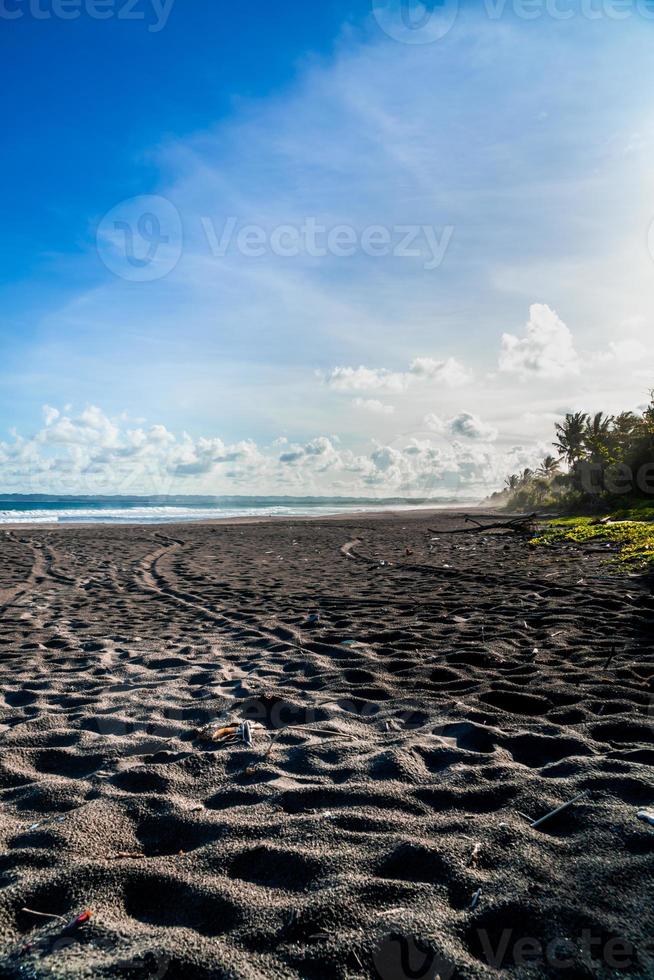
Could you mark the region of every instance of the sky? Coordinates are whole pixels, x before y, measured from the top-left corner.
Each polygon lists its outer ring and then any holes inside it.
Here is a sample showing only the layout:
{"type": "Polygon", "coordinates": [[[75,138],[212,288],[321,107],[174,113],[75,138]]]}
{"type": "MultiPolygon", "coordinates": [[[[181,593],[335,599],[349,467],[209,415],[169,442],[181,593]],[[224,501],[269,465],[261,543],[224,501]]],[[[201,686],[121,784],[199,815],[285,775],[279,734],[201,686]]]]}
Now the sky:
{"type": "Polygon", "coordinates": [[[646,0],[322,0],[320,4],[162,0],[1,0],[0,71],[3,89],[2,246],[0,269],[0,492],[287,494],[479,498],[551,450],[554,423],[567,411],[642,409],[654,384],[654,186],[653,3],[646,0]]]}

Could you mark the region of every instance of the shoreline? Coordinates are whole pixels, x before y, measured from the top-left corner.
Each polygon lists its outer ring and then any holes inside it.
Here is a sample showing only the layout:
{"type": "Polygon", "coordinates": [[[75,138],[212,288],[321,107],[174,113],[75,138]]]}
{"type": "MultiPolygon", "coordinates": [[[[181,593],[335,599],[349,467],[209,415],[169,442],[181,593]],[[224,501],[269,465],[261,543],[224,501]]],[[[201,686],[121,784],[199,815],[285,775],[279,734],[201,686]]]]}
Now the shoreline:
{"type": "MultiPolygon", "coordinates": [[[[444,515],[461,516],[479,511],[491,512],[492,508],[484,507],[482,502],[466,508],[447,506],[441,507],[409,508],[405,510],[350,511],[318,515],[271,515],[216,518],[203,518],[174,521],[123,521],[118,522],[86,520],[82,521],[48,522],[9,522],[0,524],[0,532],[4,529],[28,528],[32,530],[51,530],[88,527],[103,528],[133,528],[137,527],[180,528],[187,526],[223,526],[231,524],[259,524],[292,522],[331,521],[355,517],[368,518],[376,520],[394,517],[416,519],[423,517],[429,519],[444,515]]],[[[503,516],[504,511],[497,511],[497,517],[503,516]]]]}

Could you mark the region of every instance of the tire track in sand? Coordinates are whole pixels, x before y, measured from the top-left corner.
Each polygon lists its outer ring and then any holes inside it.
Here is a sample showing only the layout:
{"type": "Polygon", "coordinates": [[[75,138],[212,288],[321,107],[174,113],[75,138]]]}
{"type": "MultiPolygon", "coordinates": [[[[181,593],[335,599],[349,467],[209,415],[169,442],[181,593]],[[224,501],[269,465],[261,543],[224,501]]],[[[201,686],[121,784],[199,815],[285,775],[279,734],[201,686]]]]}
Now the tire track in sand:
{"type": "Polygon", "coordinates": [[[273,643],[285,642],[302,651],[304,637],[299,630],[291,628],[271,617],[271,627],[263,627],[256,616],[249,614],[244,619],[244,614],[237,610],[232,615],[224,608],[216,609],[215,604],[209,605],[198,594],[177,588],[166,577],[160,566],[162,559],[185,548],[184,541],[170,540],[165,545],[143,558],[135,575],[135,579],[138,586],[165,599],[171,599],[178,604],[187,608],[231,634],[237,634],[237,638],[242,640],[243,627],[256,631],[260,638],[273,643]]]}
{"type": "Polygon", "coordinates": [[[48,578],[47,563],[41,545],[33,544],[30,541],[29,546],[32,552],[32,565],[29,575],[24,581],[6,589],[0,589],[0,616],[12,606],[17,604],[23,597],[34,592],[34,588],[48,578]]]}

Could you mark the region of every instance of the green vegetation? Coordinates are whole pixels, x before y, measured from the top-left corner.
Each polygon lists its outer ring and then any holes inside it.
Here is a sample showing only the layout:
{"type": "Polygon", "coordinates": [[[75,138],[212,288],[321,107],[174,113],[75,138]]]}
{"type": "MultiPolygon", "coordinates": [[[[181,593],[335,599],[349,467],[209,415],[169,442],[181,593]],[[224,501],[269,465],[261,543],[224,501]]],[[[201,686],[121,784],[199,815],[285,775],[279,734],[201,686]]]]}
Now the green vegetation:
{"type": "Polygon", "coordinates": [[[492,495],[491,502],[513,511],[539,510],[563,513],[594,514],[616,513],[625,519],[630,516],[637,520],[651,520],[654,516],[654,393],[652,400],[642,414],[623,412],[616,416],[608,416],[601,412],[591,415],[579,412],[567,414],[556,426],[554,447],[558,455],[548,455],[536,470],[528,469],[508,477],[503,491],[492,495]]]}
{"type": "Polygon", "coordinates": [[[592,541],[602,541],[619,546],[618,560],[623,563],[641,567],[654,566],[654,523],[644,521],[626,520],[600,520],[588,517],[555,520],[551,521],[547,525],[531,543],[538,545],[548,545],[556,542],[567,541],[579,543],[586,543],[592,541]]]}
{"type": "Polygon", "coordinates": [[[629,567],[654,568],[654,392],[650,404],[640,415],[628,411],[611,417],[604,414],[570,413],[556,427],[554,447],[558,455],[548,455],[536,470],[529,469],[507,477],[505,488],[491,497],[491,503],[504,507],[511,512],[534,511],[582,515],[550,521],[531,542],[536,545],[549,545],[559,542],[604,542],[618,549],[618,562],[629,567]]]}

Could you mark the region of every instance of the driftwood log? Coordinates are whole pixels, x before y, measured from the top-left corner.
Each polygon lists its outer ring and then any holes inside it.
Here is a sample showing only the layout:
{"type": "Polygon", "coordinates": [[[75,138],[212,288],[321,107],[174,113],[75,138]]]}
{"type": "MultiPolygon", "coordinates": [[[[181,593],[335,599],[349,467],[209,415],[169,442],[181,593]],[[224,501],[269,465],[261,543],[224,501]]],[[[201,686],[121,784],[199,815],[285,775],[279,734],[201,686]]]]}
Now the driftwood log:
{"type": "Polygon", "coordinates": [[[474,526],[450,530],[443,530],[429,529],[430,533],[434,535],[461,534],[472,534],[498,530],[510,533],[533,533],[535,526],[535,522],[539,519],[539,515],[535,513],[527,515],[520,515],[504,520],[488,515],[480,515],[476,517],[466,514],[464,518],[465,522],[474,526]],[[482,523],[482,521],[492,521],[492,523],[482,523]]]}

